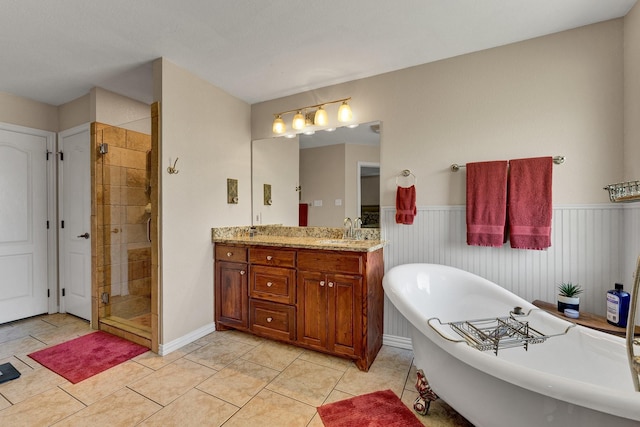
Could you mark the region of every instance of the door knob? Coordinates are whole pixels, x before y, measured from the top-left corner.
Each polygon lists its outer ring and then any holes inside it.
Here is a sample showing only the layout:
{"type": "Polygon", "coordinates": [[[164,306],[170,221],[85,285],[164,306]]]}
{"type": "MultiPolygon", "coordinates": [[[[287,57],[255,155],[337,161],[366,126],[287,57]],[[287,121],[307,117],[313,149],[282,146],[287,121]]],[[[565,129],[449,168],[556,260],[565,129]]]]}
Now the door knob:
{"type": "Polygon", "coordinates": [[[76,237],[81,238],[89,239],[90,235],[88,232],[86,232],[83,234],[76,237]]]}

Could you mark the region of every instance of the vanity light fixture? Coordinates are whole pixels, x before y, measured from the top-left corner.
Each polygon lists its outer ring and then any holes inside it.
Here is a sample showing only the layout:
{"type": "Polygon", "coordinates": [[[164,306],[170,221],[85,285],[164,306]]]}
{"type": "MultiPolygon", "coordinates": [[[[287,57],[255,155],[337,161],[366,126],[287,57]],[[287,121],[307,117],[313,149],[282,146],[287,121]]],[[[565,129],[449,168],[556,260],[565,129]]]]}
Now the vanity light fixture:
{"type": "Polygon", "coordinates": [[[343,122],[347,122],[351,121],[353,117],[351,108],[348,104],[348,101],[343,101],[343,102],[339,108],[338,113],[338,121],[343,122]]]}
{"type": "Polygon", "coordinates": [[[298,112],[294,115],[292,123],[292,128],[296,130],[302,130],[305,126],[305,117],[299,109],[298,112]]]}
{"type": "Polygon", "coordinates": [[[318,125],[319,126],[324,126],[328,124],[328,115],[326,111],[323,106],[320,106],[316,112],[314,118],[314,124],[318,125]]]}
{"type": "Polygon", "coordinates": [[[325,126],[329,124],[328,115],[325,106],[332,104],[341,103],[338,112],[338,122],[347,123],[353,121],[353,114],[349,102],[351,98],[345,98],[304,107],[286,111],[274,114],[274,119],[272,129],[274,134],[284,134],[286,131],[286,126],[282,117],[287,114],[295,113],[292,120],[292,128],[296,131],[302,131],[305,127],[314,126],[325,126]]]}
{"type": "Polygon", "coordinates": [[[281,116],[282,115],[277,115],[273,123],[273,132],[277,134],[280,134],[285,132],[286,130],[286,126],[281,116]]]}

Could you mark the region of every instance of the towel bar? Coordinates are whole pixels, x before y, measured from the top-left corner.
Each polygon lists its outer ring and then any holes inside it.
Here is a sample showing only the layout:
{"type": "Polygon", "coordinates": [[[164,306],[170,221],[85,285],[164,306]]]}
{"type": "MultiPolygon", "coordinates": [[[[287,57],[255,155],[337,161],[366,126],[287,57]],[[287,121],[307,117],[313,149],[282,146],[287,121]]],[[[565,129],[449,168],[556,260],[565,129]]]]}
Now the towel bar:
{"type": "MultiPolygon", "coordinates": [[[[554,164],[559,165],[564,163],[567,157],[563,156],[554,156],[553,159],[554,164]]],[[[467,164],[459,164],[453,163],[455,164],[451,164],[450,169],[453,172],[457,172],[461,168],[465,168],[467,164]]]]}

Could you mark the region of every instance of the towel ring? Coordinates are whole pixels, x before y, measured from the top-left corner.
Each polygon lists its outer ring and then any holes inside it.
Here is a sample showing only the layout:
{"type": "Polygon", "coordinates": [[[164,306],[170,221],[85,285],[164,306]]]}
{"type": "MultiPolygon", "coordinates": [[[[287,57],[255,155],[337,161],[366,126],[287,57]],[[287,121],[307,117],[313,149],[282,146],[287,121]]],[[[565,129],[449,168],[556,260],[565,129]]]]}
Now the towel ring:
{"type": "Polygon", "coordinates": [[[402,177],[403,178],[411,178],[414,182],[410,185],[415,185],[417,182],[417,178],[410,170],[406,169],[396,176],[396,186],[399,186],[398,179],[402,177]]]}

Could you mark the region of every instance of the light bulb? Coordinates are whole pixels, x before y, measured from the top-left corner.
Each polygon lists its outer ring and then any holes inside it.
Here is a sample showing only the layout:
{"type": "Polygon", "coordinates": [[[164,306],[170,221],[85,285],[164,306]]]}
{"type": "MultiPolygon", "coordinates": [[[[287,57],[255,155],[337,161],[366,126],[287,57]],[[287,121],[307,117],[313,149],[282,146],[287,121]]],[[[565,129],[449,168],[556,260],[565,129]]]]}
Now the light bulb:
{"type": "Polygon", "coordinates": [[[292,128],[296,130],[300,130],[304,128],[305,124],[305,118],[301,111],[299,111],[294,115],[292,123],[292,128]]]}
{"type": "Polygon", "coordinates": [[[343,101],[343,102],[339,108],[338,113],[338,121],[341,122],[347,122],[351,121],[353,117],[351,109],[347,102],[348,101],[343,101]]]}
{"type": "Polygon", "coordinates": [[[286,130],[286,126],[281,116],[277,115],[273,123],[273,132],[276,134],[281,134],[285,132],[286,130]]]}
{"type": "Polygon", "coordinates": [[[318,126],[324,126],[328,124],[328,115],[326,111],[323,107],[324,106],[320,106],[318,110],[316,111],[314,119],[314,124],[318,126]]]}

